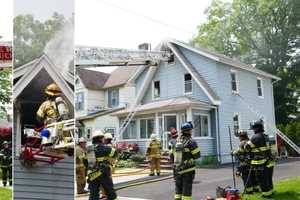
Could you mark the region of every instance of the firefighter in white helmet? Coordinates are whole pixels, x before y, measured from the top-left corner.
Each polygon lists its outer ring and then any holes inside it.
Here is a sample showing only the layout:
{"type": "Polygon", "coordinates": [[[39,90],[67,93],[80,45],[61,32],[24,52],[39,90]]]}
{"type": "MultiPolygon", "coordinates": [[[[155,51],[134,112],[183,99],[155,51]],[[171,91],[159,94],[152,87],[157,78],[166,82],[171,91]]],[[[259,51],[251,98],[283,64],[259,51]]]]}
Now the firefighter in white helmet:
{"type": "Polygon", "coordinates": [[[154,176],[155,174],[155,169],[158,177],[159,175],[160,177],[160,167],[161,145],[159,140],[158,139],[156,134],[151,134],[150,138],[150,142],[147,149],[146,156],[149,159],[150,163],[150,172],[149,176],[154,176]]]}
{"type": "Polygon", "coordinates": [[[88,178],[90,191],[90,195],[89,200],[99,200],[99,196],[100,186],[102,186],[106,193],[107,197],[108,200],[114,200],[118,199],[117,195],[114,189],[113,183],[110,175],[111,173],[110,162],[109,164],[108,158],[116,158],[117,156],[117,151],[113,148],[105,145],[104,140],[104,133],[100,130],[98,130],[92,133],[92,142],[94,147],[94,151],[96,160],[96,163],[92,171],[88,174],[88,178]]]}
{"type": "Polygon", "coordinates": [[[86,144],[86,140],[82,137],[81,137],[78,142],[78,144],[76,147],[76,177],[77,189],[77,193],[80,194],[86,193],[88,192],[84,189],[86,184],[86,180],[88,165],[87,151],[86,144]]]}

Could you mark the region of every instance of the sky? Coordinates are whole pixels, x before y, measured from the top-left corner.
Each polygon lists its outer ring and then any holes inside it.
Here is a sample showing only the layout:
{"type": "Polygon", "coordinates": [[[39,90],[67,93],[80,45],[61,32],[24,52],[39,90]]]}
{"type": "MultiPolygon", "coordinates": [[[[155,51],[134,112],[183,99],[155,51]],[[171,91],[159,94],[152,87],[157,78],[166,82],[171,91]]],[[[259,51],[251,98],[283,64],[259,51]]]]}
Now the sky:
{"type": "Polygon", "coordinates": [[[1,6],[0,10],[1,14],[0,19],[0,36],[2,36],[2,40],[1,38],[0,41],[12,41],[12,31],[13,9],[13,1],[11,0],[0,0],[0,6],[1,6]]]}
{"type": "Polygon", "coordinates": [[[121,48],[136,49],[139,44],[144,43],[151,43],[153,49],[160,41],[166,38],[174,38],[188,42],[193,36],[197,34],[197,26],[206,21],[206,17],[204,13],[205,9],[210,5],[211,0],[204,1],[198,0],[181,1],[167,0],[125,0],[75,0],[75,45],[84,45],[106,47],[121,48]]]}

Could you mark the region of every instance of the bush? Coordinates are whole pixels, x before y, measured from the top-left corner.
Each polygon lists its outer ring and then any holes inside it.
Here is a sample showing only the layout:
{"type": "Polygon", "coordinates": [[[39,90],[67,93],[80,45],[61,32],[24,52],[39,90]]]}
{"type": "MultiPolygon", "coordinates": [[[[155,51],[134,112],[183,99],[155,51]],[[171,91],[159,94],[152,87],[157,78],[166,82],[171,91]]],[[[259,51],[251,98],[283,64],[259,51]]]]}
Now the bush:
{"type": "MultiPolygon", "coordinates": [[[[281,124],[276,126],[279,128],[277,129],[279,129],[285,134],[298,146],[300,146],[300,119],[297,120],[293,121],[292,121],[288,124],[285,126],[281,124]]],[[[287,144],[286,143],[287,150],[288,150],[290,154],[295,155],[297,155],[297,153],[287,144]]]]}
{"type": "Polygon", "coordinates": [[[201,159],[196,160],[196,164],[198,167],[201,166],[216,165],[218,164],[218,160],[216,156],[205,156],[201,159]]]}
{"type": "Polygon", "coordinates": [[[133,155],[129,158],[132,160],[132,161],[139,164],[144,162],[145,158],[145,156],[137,154],[133,155]]]}
{"type": "Polygon", "coordinates": [[[132,161],[133,160],[119,160],[116,165],[116,168],[133,168],[137,166],[137,163],[132,161]]]}

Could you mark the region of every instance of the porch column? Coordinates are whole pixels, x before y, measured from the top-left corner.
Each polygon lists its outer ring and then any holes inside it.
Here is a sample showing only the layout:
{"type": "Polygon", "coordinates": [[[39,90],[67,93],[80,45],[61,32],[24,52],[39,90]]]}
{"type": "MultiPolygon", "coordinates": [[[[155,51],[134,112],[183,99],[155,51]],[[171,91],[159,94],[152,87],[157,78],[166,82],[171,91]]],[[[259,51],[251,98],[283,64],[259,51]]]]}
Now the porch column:
{"type": "Polygon", "coordinates": [[[192,108],[190,107],[188,108],[187,109],[187,116],[186,121],[193,121],[192,110],[192,108]]]}
{"type": "Polygon", "coordinates": [[[159,134],[159,114],[157,113],[155,113],[155,133],[158,134],[159,134]]]}

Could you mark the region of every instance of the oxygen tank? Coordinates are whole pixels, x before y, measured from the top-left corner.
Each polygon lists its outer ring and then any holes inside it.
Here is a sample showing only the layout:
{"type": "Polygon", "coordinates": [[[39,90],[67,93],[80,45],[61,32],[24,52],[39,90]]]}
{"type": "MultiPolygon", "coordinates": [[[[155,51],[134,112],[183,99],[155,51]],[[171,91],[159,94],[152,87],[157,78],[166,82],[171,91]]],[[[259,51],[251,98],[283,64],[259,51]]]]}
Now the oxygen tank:
{"type": "Polygon", "coordinates": [[[181,140],[179,140],[181,139],[177,140],[175,147],[174,163],[177,166],[181,165],[182,160],[183,144],[181,140]]]}
{"type": "Polygon", "coordinates": [[[58,112],[61,120],[66,120],[70,117],[68,115],[69,113],[68,108],[67,108],[65,103],[62,97],[57,97],[55,100],[57,107],[58,112]]]}

